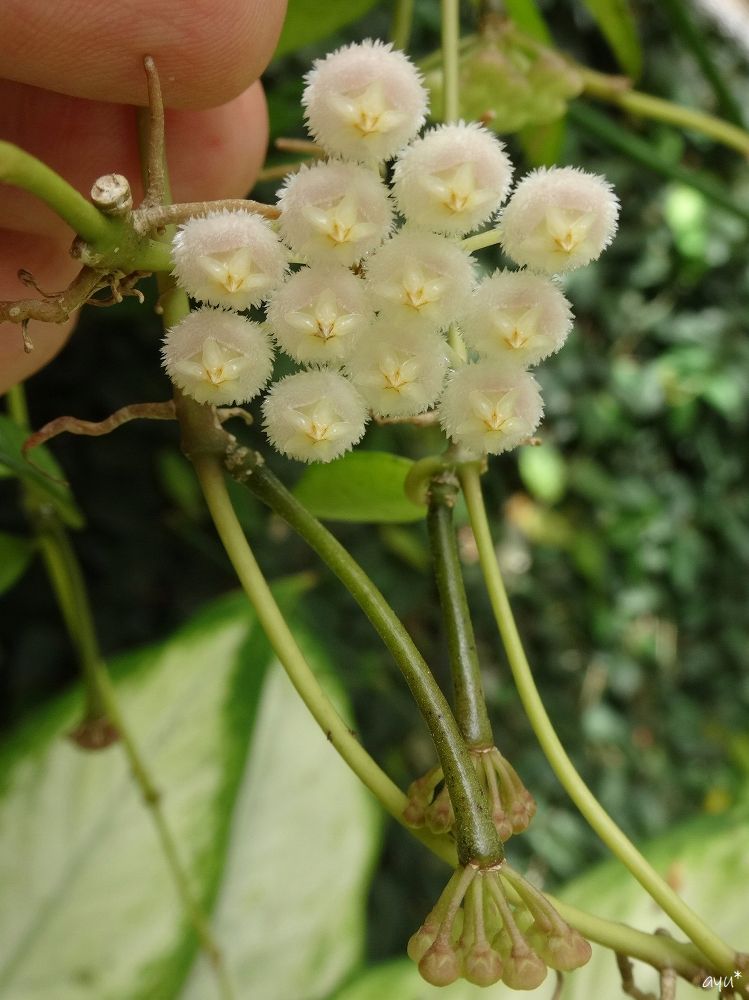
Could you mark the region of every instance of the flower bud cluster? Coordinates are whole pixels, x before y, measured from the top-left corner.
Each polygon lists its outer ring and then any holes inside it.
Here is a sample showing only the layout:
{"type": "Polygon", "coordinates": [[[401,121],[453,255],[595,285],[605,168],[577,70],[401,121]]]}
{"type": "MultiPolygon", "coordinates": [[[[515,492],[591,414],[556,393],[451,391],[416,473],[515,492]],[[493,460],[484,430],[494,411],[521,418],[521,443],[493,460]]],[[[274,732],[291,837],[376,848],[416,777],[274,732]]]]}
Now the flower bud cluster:
{"type": "MultiPolygon", "coordinates": [[[[504,843],[514,834],[522,833],[527,828],[536,812],[536,802],[515,770],[495,746],[488,749],[471,750],[471,757],[482,787],[487,795],[494,824],[500,838],[504,843]]],[[[411,826],[419,828],[425,826],[436,834],[449,832],[454,827],[455,817],[441,768],[437,766],[413,782],[408,789],[408,804],[404,812],[404,820],[411,826]]]]}
{"type": "Polygon", "coordinates": [[[591,949],[587,941],[564,921],[542,893],[504,862],[495,868],[480,869],[470,865],[456,870],[434,908],[408,943],[408,955],[417,963],[422,977],[433,986],[446,986],[461,978],[484,988],[501,981],[514,990],[534,990],[545,980],[548,967],[560,971],[570,971],[583,965],[590,959],[591,949]]]}
{"type": "Polygon", "coordinates": [[[204,305],[167,334],[163,350],[165,370],[183,391],[204,404],[247,403],[270,381],[274,343],[301,368],[270,387],[263,405],[264,426],[272,445],[295,460],[328,462],[360,441],[369,417],[410,419],[436,406],[444,432],[469,457],[504,452],[530,438],[541,420],[543,405],[538,385],[527,369],[561,348],[573,324],[570,306],[553,276],[592,261],[613,238],[619,207],[607,181],[574,168],[537,170],[520,181],[508,202],[514,169],[501,141],[482,125],[461,122],[438,126],[420,134],[429,103],[420,73],[404,54],[381,42],[366,41],[339,49],[313,65],[302,100],[310,133],[328,157],[290,175],[278,195],[279,220],[274,226],[251,212],[218,212],[184,223],[173,242],[174,273],[179,284],[204,305]],[[523,269],[499,271],[477,284],[475,262],[462,240],[478,227],[498,223],[503,249],[523,269]],[[265,321],[258,324],[237,314],[265,303],[265,321]],[[470,353],[467,364],[449,343],[461,335],[470,353]],[[382,165],[392,159],[392,188],[381,178],[382,165]]]}
{"type": "MultiPolygon", "coordinates": [[[[459,60],[459,89],[463,112],[471,117],[483,120],[489,113],[505,135],[527,127],[548,124],[564,116],[569,98],[578,96],[583,88],[582,76],[572,62],[553,50],[516,35],[512,25],[505,18],[485,18],[482,32],[461,49],[459,60]]],[[[427,78],[432,88],[432,113],[439,117],[443,102],[442,73],[436,68],[427,78]]]]}

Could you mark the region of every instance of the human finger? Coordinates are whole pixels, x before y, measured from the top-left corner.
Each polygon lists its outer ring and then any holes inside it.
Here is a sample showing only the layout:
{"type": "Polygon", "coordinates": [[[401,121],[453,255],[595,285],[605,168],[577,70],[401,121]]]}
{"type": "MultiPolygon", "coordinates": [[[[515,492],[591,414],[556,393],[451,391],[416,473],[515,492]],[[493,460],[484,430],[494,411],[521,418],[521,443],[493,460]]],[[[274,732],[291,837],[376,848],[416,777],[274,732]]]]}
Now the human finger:
{"type": "Polygon", "coordinates": [[[146,89],[142,57],[153,55],[160,74],[166,106],[185,108],[204,108],[225,103],[247,89],[260,75],[272,56],[286,11],[286,0],[131,0],[125,2],[92,4],[89,0],[26,0],[22,3],[0,3],[0,37],[4,38],[2,75],[11,80],[82,98],[125,104],[146,104],[146,89]]]}

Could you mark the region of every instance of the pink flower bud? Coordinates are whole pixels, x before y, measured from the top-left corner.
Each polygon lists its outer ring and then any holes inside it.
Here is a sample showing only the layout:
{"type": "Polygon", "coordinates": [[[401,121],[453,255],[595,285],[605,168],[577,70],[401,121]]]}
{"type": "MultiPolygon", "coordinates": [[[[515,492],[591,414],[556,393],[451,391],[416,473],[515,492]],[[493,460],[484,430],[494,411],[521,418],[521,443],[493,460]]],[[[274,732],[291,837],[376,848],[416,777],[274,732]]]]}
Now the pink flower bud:
{"type": "Polygon", "coordinates": [[[461,963],[455,949],[448,942],[437,939],[423,956],[418,965],[421,976],[429,983],[434,986],[446,986],[454,982],[461,976],[461,963]]]}

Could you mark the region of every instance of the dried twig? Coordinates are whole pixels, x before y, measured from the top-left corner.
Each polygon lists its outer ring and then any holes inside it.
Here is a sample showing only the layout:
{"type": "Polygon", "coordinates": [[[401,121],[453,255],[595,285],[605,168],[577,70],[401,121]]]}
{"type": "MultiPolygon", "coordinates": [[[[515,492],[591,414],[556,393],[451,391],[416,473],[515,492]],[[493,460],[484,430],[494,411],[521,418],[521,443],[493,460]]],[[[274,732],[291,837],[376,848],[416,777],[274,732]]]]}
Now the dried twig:
{"type": "Polygon", "coordinates": [[[165,200],[166,186],[164,167],[165,145],[163,100],[158,73],[154,59],[147,55],[144,59],[144,67],[146,72],[149,104],[148,108],[149,116],[147,163],[147,181],[146,192],[142,207],[149,207],[161,206],[165,200]]]}
{"type": "Polygon", "coordinates": [[[138,235],[143,235],[167,225],[182,223],[192,218],[204,216],[223,209],[231,211],[247,211],[259,214],[269,219],[276,219],[280,214],[279,209],[274,206],[247,199],[226,199],[222,200],[151,206],[145,203],[132,213],[133,226],[138,235]]]}
{"type": "MultiPolygon", "coordinates": [[[[27,456],[30,451],[63,433],[91,436],[101,436],[111,432],[123,424],[135,419],[155,419],[159,420],[176,419],[175,406],[173,400],[159,402],[130,404],[117,410],[106,419],[98,422],[87,421],[69,416],[61,416],[47,423],[39,430],[27,438],[22,447],[22,454],[33,466],[34,464],[27,456]]],[[[44,469],[38,470],[48,475],[44,469]]]]}
{"type": "MultiPolygon", "coordinates": [[[[38,320],[51,323],[63,323],[99,290],[106,287],[110,287],[123,280],[124,276],[98,271],[89,267],[84,267],[64,290],[41,299],[22,299],[14,301],[0,301],[0,322],[26,323],[30,320],[38,320]]],[[[18,272],[24,284],[36,286],[28,272],[18,272]]]]}
{"type": "Polygon", "coordinates": [[[633,1000],[658,1000],[651,992],[646,993],[640,990],[634,982],[633,963],[627,956],[617,952],[615,955],[621,978],[622,989],[625,994],[633,998],[633,1000]]]}

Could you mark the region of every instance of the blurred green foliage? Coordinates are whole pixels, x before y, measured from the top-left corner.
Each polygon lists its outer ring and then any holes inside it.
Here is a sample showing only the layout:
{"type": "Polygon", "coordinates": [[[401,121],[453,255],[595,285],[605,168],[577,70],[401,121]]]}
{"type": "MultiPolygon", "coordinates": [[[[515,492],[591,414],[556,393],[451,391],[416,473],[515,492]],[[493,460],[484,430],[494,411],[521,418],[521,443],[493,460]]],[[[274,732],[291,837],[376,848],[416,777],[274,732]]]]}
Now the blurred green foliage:
{"type": "MultiPolygon", "coordinates": [[[[547,405],[540,449],[493,460],[484,482],[501,560],[520,625],[549,713],[583,776],[626,832],[638,840],[664,831],[697,812],[720,813],[735,801],[749,773],[749,650],[745,592],[749,569],[749,480],[747,476],[749,381],[747,224],[681,182],[667,179],[611,149],[574,121],[569,121],[561,160],[607,174],[622,201],[621,233],[601,261],[565,282],[577,316],[575,333],[560,355],[545,362],[539,373],[547,405]]],[[[165,635],[207,600],[235,583],[212,531],[189,467],[178,453],[176,428],[138,423],[102,440],[59,440],[53,448],[89,525],[75,540],[95,599],[96,619],[107,654],[165,635]]],[[[240,516],[270,577],[312,569],[318,580],[305,603],[351,697],[363,743],[402,786],[433,763],[433,751],[399,675],[352,602],[301,543],[237,486],[240,516]]],[[[560,790],[522,715],[495,633],[469,534],[460,513],[462,552],[497,740],[539,800],[539,812],[528,832],[509,846],[515,864],[531,864],[552,886],[574,875],[604,852],[560,790]]],[[[160,371],[158,319],[129,300],[113,310],[88,312],[65,354],[28,384],[34,426],[64,413],[99,420],[126,402],[164,398],[169,389],[160,371]]],[[[7,724],[70,683],[76,667],[38,560],[4,598],[0,648],[3,722],[7,724]]],[[[426,542],[422,524],[377,528],[335,524],[335,531],[389,597],[444,684],[447,666],[433,586],[424,570],[426,542]]],[[[397,954],[435,898],[444,873],[418,845],[391,825],[370,899],[370,955],[378,959],[397,954]]],[[[710,111],[716,100],[658,5],[641,5],[648,27],[640,89],[710,111]]],[[[364,20],[275,61],[266,74],[273,135],[302,136],[299,96],[310,60],[342,41],[388,35],[389,10],[378,4],[364,20]]],[[[673,164],[704,172],[740,206],[749,199],[749,178],[741,158],[700,137],[605,111],[673,164]]],[[[593,21],[568,0],[541,3],[557,45],[596,70],[618,71],[593,21]]],[[[419,458],[438,447],[438,432],[408,427],[372,427],[363,448],[419,458]]],[[[745,56],[705,22],[700,29],[740,105],[749,101],[745,56]]],[[[412,51],[425,56],[437,46],[438,4],[417,0],[412,51]]],[[[13,481],[1,483],[0,530],[18,536],[25,530],[13,481]]],[[[269,454],[270,465],[290,484],[301,469],[269,454]]],[[[263,449],[259,429],[236,433],[263,449]]],[[[502,259],[496,251],[482,252],[489,270],[502,259]]],[[[255,196],[272,199],[276,184],[265,183],[255,196]]],[[[519,141],[509,140],[515,161],[523,163],[519,141]]]]}

